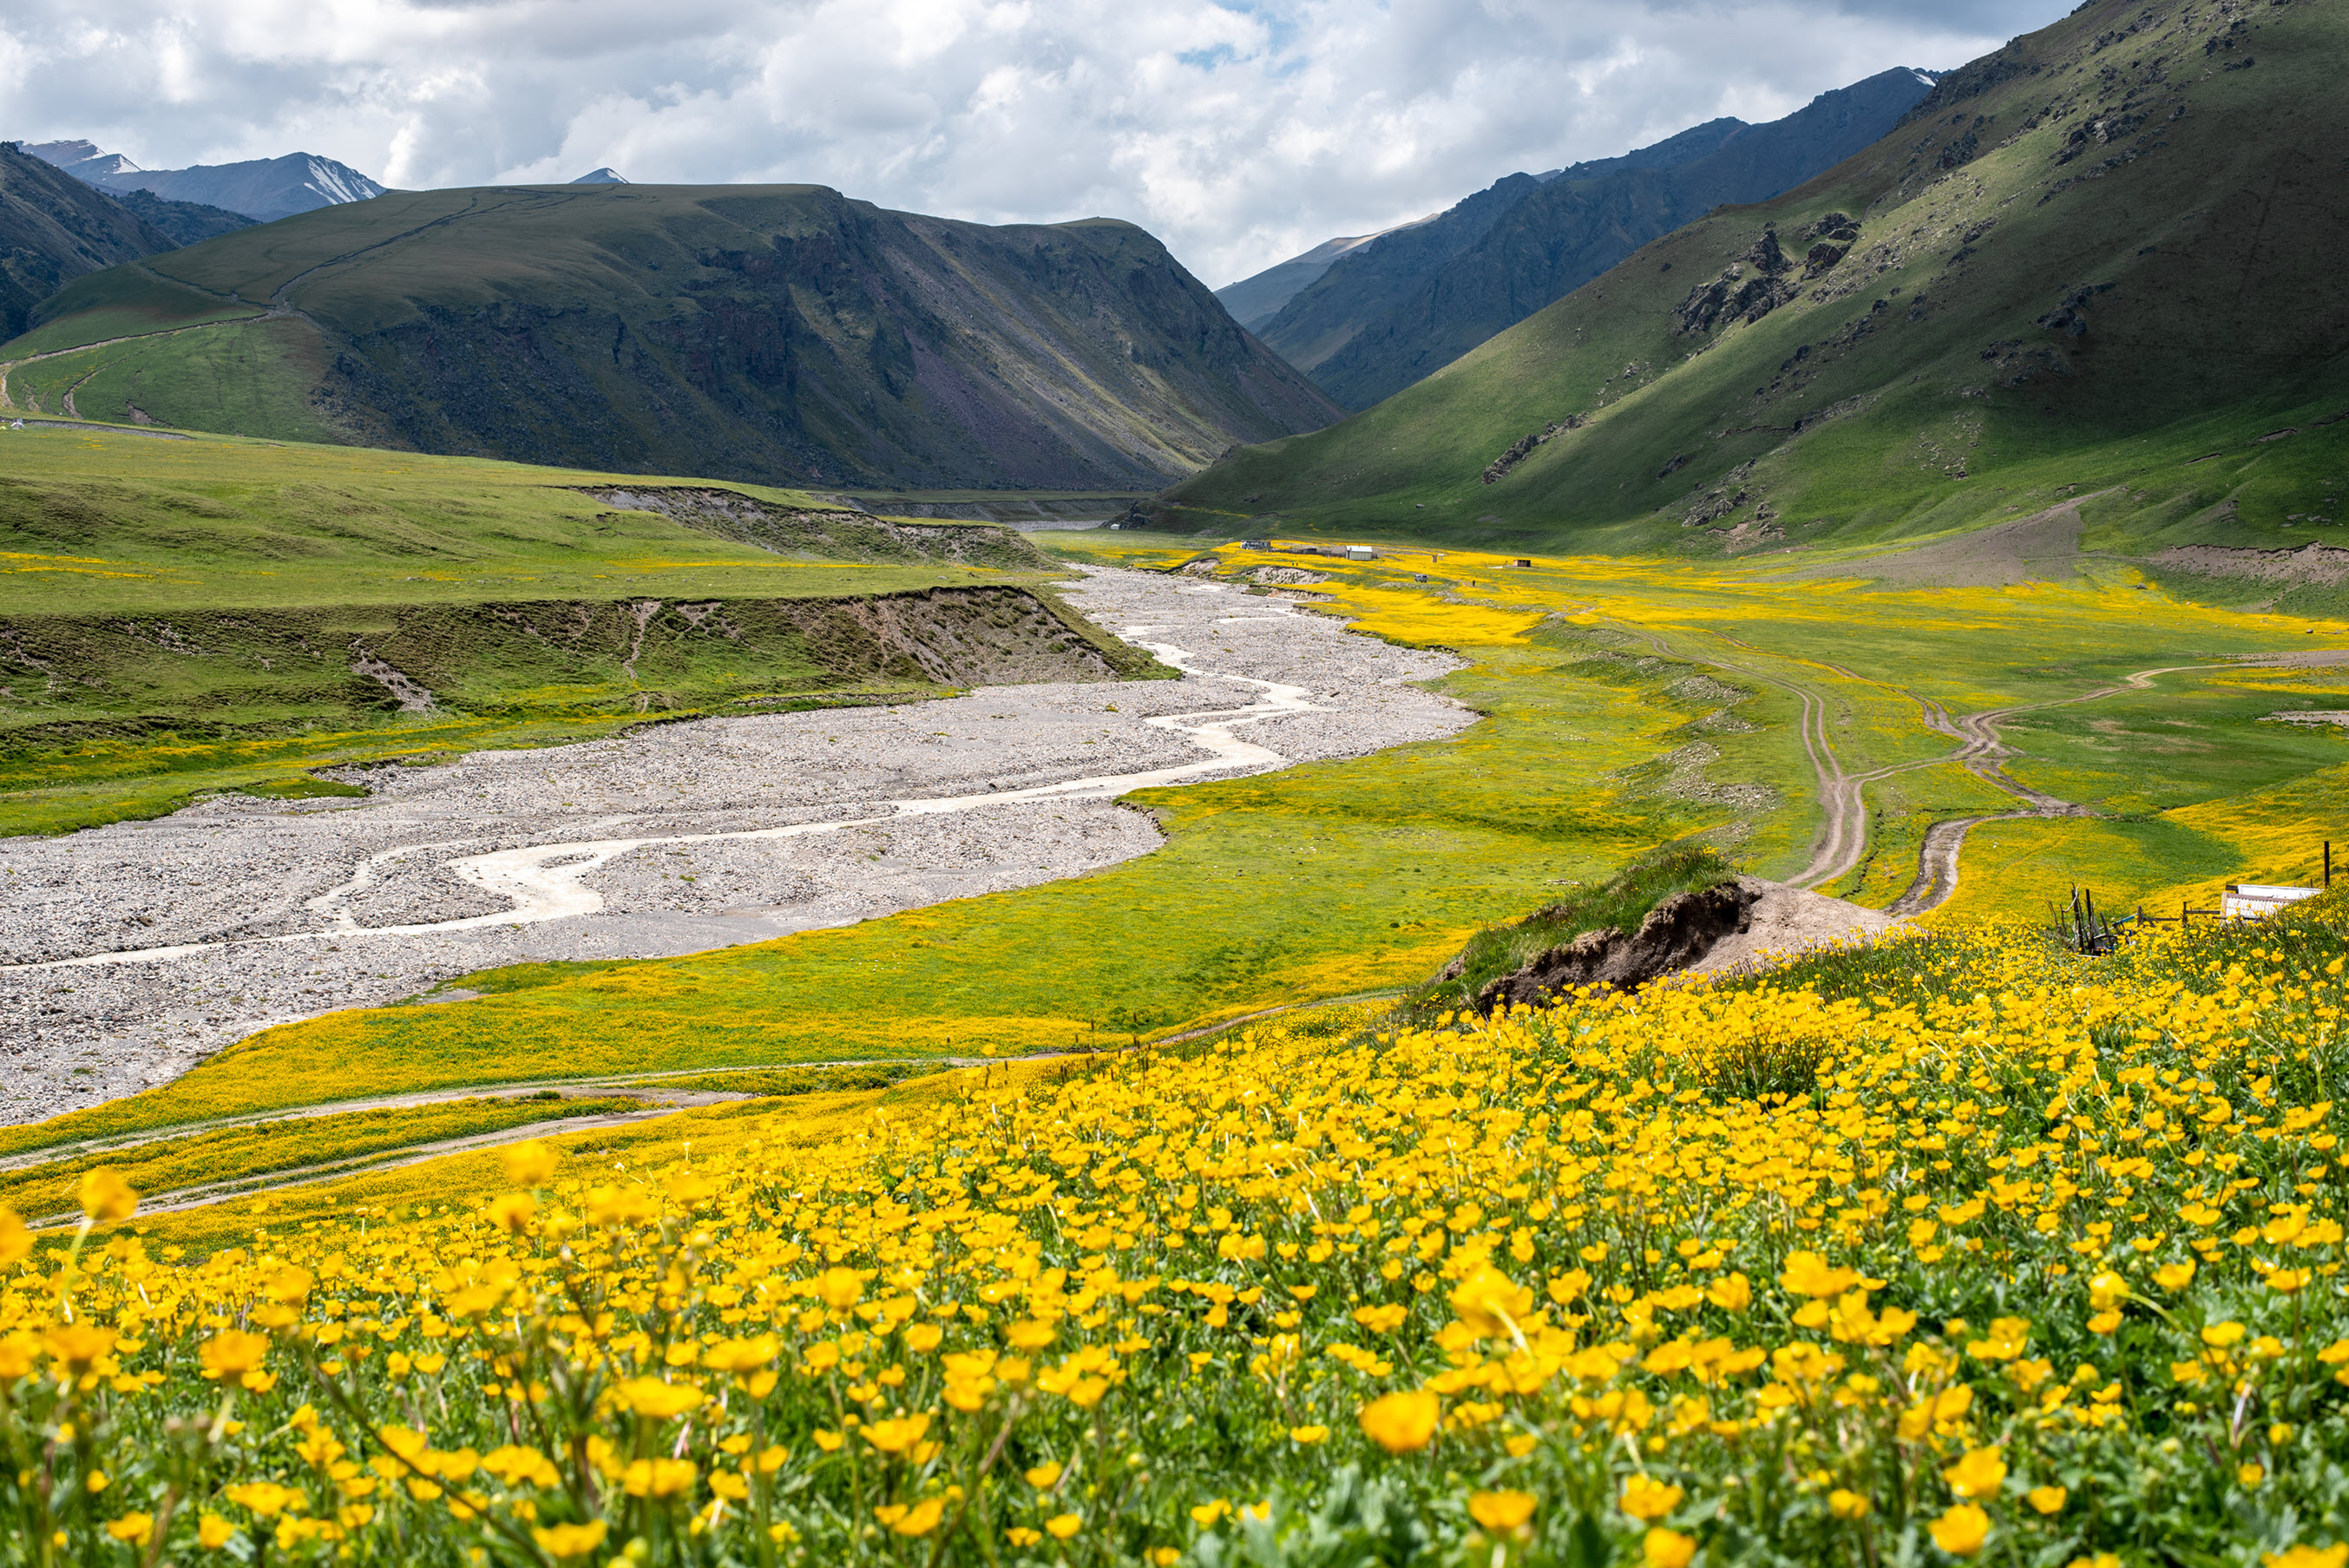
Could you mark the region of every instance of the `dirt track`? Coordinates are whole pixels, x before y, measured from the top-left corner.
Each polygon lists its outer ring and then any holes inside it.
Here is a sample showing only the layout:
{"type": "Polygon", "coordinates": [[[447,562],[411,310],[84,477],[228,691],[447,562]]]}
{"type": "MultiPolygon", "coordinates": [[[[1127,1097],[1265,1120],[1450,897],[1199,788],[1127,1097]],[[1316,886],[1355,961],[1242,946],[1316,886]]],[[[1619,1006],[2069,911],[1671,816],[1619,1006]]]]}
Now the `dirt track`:
{"type": "MultiPolygon", "coordinates": [[[[1785,881],[1793,887],[1813,890],[1847,875],[1861,862],[1868,846],[1865,786],[1909,771],[1957,761],[1982,780],[2015,798],[2024,810],[1966,817],[1932,824],[1920,847],[1918,870],[1909,888],[1883,912],[1897,918],[1923,913],[1947,901],[1958,885],[1960,856],[1968,830],[1985,821],[2097,814],[2019,781],[2006,771],[2003,759],[2016,754],[1999,738],[1999,725],[2020,715],[2094,701],[2133,689],[2147,689],[2160,676],[2207,669],[2349,664],[2349,650],[2290,651],[2209,664],[2156,667],[2129,674],[2121,682],[2067,697],[1957,716],[1912,691],[1824,662],[1799,660],[1843,678],[1877,686],[1917,704],[1923,726],[1960,742],[1944,755],[1853,773],[1846,771],[1835,753],[1826,727],[1827,700],[1820,690],[1799,680],[1742,665],[1673,650],[1656,634],[1630,627],[1660,654],[1724,669],[1795,696],[1801,703],[1800,737],[1814,771],[1822,817],[1808,865],[1785,881]]],[[[1770,656],[1765,650],[1717,633],[1721,640],[1758,655],[1770,656]]]]}

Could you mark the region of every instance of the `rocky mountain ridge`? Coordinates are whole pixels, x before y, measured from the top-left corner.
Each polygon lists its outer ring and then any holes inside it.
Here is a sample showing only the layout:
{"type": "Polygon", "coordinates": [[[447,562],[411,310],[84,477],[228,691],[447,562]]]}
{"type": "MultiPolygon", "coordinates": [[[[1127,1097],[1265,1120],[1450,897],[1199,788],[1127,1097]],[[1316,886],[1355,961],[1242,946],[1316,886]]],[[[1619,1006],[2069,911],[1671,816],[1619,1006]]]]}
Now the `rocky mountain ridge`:
{"type": "Polygon", "coordinates": [[[1363,408],[1432,373],[1608,270],[1638,248],[1721,205],[1768,200],[1838,163],[1884,136],[1932,88],[1932,74],[1902,67],[1822,95],[1794,114],[1762,125],[1714,120],[1632,155],[1560,171],[1546,181],[1516,176],[1485,194],[1507,196],[1449,250],[1407,254],[1388,242],[1366,248],[1296,296],[1260,334],[1344,406],[1363,408]]]}
{"type": "Polygon", "coordinates": [[[164,200],[223,209],[260,222],[324,207],[368,200],[384,193],[386,187],[336,160],[300,151],[272,159],[163,170],[142,170],[123,155],[103,152],[89,141],[76,139],[28,145],[24,150],[78,178],[117,195],[142,190],[164,200]]]}
{"type": "Polygon", "coordinates": [[[888,489],[1155,490],[1236,445],[1316,428],[1342,412],[1249,335],[1145,231],[1112,220],[994,227],[884,210],[822,187],[595,184],[406,192],[305,213],[74,284],[38,312],[43,347],[109,338],[123,308],[204,329],[101,348],[73,385],[85,417],[126,417],[132,407],[162,424],[627,471],[888,489]],[[245,367],[234,397],[193,357],[233,351],[245,367]]]}

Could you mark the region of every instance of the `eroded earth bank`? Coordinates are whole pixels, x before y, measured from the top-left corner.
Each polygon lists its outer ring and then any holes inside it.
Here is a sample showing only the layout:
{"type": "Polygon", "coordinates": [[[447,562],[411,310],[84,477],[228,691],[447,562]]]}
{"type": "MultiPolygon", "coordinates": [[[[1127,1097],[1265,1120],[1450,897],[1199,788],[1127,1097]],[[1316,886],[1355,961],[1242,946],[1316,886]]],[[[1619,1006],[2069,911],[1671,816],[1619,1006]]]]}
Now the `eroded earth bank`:
{"type": "Polygon", "coordinates": [[[1475,715],[1414,685],[1455,666],[1448,656],[1395,648],[1277,599],[1147,573],[1091,568],[1069,597],[1093,620],[1185,670],[1183,680],[998,686],[929,704],[693,721],[576,746],[470,755],[449,766],[346,770],[371,797],[292,802],[222,796],[163,819],[47,839],[0,839],[0,1123],[31,1120],[162,1082],[258,1028],[340,1008],[398,1002],[469,972],[524,961],[666,956],[862,920],[952,898],[1035,884],[1145,854],[1162,841],[1151,817],[1116,803],[1123,791],[1355,755],[1458,732],[1475,715]]]}

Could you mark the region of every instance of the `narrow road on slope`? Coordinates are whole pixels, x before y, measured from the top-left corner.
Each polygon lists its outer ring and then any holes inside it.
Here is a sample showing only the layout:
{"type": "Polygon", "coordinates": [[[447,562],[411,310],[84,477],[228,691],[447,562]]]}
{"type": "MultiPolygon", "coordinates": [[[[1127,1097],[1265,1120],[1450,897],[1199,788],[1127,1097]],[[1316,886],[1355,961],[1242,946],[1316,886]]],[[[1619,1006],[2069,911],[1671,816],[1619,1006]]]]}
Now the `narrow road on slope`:
{"type": "MultiPolygon", "coordinates": [[[[291,311],[256,310],[254,315],[197,324],[150,333],[127,335],[60,349],[34,354],[16,360],[0,361],[0,410],[36,414],[43,412],[37,407],[18,410],[7,389],[7,379],[11,372],[24,366],[133,342],[169,337],[225,326],[239,325],[291,311]]],[[[78,418],[68,403],[63,411],[78,418]]],[[[76,389],[90,377],[87,375],[75,384],[76,389]]]]}
{"type": "MultiPolygon", "coordinates": [[[[1658,653],[1727,670],[1795,696],[1801,705],[1797,731],[1814,772],[1823,820],[1813,841],[1811,860],[1802,871],[1785,880],[1794,885],[1811,889],[1847,873],[1866,851],[1867,820],[1861,792],[1865,783],[1937,760],[1896,765],[1861,775],[1847,774],[1834,750],[1827,728],[1828,703],[1822,692],[1797,681],[1710,655],[1677,654],[1655,634],[1637,631],[1658,653]]],[[[1721,633],[1713,633],[1720,640],[1764,657],[1783,657],[1721,633]]]]}

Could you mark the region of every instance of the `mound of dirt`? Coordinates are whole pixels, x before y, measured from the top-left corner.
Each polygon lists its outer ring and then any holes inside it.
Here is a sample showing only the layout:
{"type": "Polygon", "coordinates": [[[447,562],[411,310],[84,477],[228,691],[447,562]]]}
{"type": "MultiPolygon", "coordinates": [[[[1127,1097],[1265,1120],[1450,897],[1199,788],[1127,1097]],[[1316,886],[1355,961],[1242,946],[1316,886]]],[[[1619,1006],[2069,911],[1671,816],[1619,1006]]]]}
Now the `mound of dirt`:
{"type": "Polygon", "coordinates": [[[1504,1003],[1516,1006],[1534,1006],[1576,988],[1599,985],[1627,991],[1661,975],[1689,967],[1748,924],[1750,910],[1763,898],[1762,885],[1740,878],[1706,890],[1672,894],[1650,910],[1635,934],[1610,928],[1585,933],[1567,944],[1539,952],[1516,972],[1489,982],[1475,995],[1475,1006],[1483,1014],[1504,1003]]]}
{"type": "Polygon", "coordinates": [[[1699,959],[1688,965],[1688,972],[1701,974],[1764,967],[1773,960],[1820,946],[1873,940],[1903,923],[1892,915],[1783,883],[1744,878],[1744,884],[1756,895],[1739,928],[1712,945],[1699,959]]]}
{"type": "Polygon", "coordinates": [[[2079,501],[2097,499],[2091,495],[2060,503],[2035,514],[1931,543],[1869,557],[1825,563],[1787,574],[1793,577],[1821,579],[1863,577],[1894,587],[2004,587],[2036,582],[2064,582],[2075,575],[2085,522],[2078,511],[2079,501]]]}
{"type": "Polygon", "coordinates": [[[1675,894],[1657,904],[1631,934],[1612,928],[1591,932],[1538,954],[1516,972],[1489,983],[1477,993],[1474,1006],[1485,1014],[1498,1006],[1528,1006],[1548,1001],[1576,988],[1600,985],[1623,992],[1673,974],[1706,974],[1756,969],[1815,947],[1873,940],[1903,922],[1893,916],[1783,883],[1742,877],[1710,889],[1675,894]]]}

